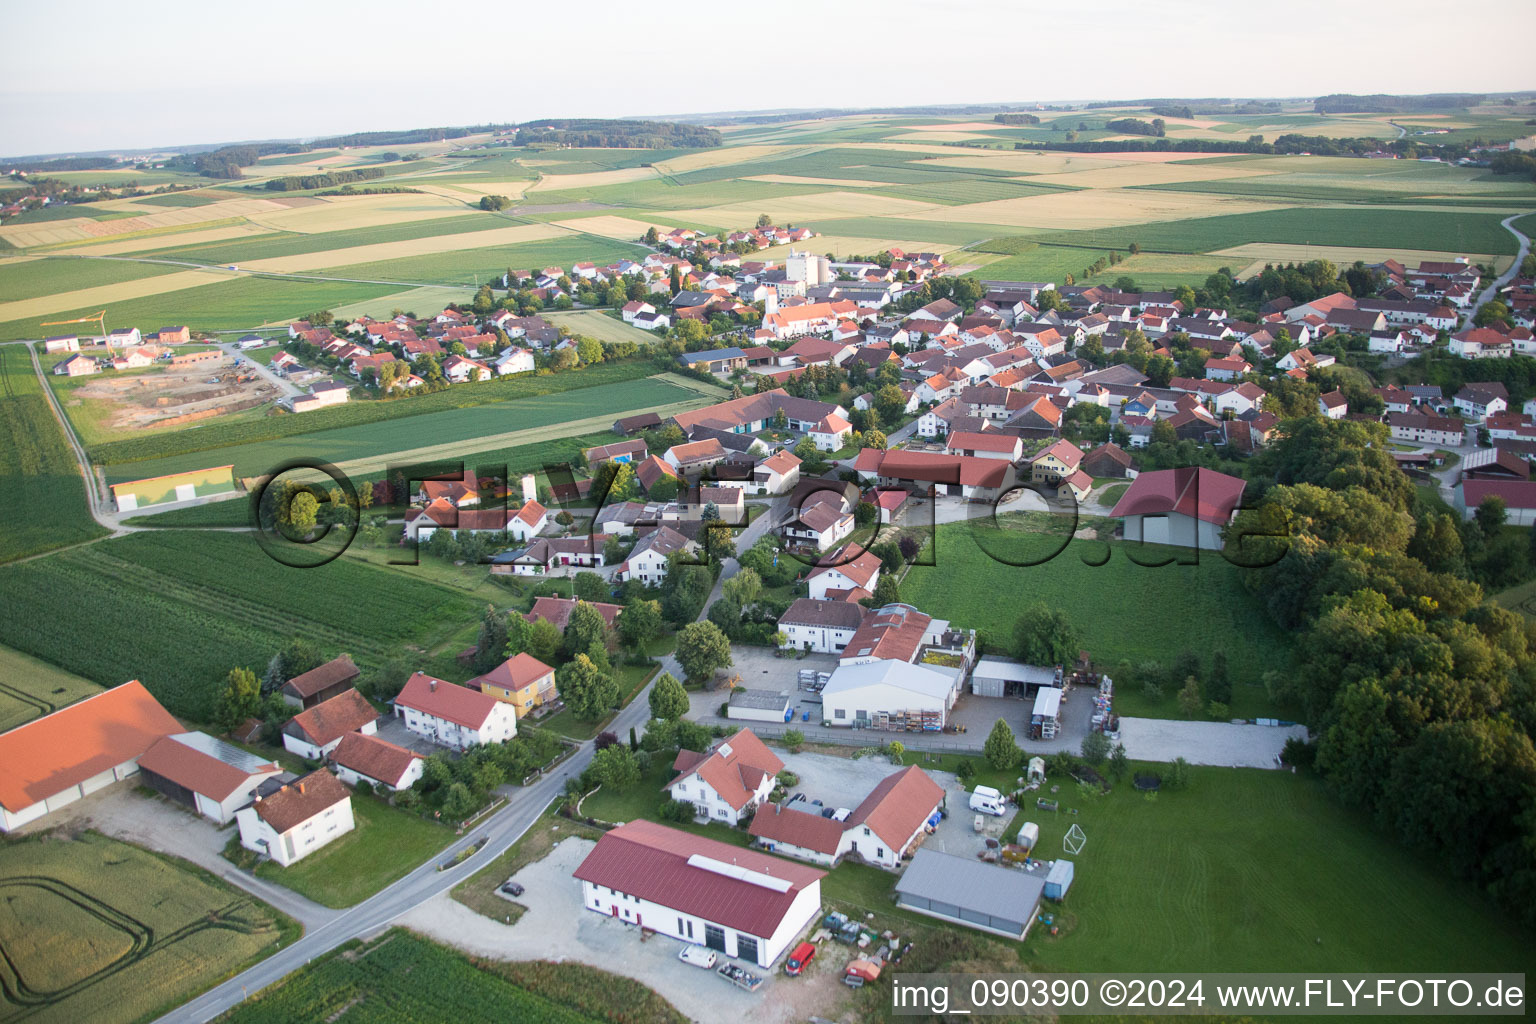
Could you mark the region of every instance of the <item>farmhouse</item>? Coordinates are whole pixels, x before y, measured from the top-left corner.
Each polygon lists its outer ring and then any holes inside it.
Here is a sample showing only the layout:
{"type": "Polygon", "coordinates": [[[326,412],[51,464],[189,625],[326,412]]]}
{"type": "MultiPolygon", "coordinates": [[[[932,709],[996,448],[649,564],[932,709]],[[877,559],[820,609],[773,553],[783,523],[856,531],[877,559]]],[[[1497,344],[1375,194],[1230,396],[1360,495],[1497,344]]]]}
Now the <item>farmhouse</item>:
{"type": "Polygon", "coordinates": [[[674,552],[687,550],[696,546],[686,537],[667,526],[659,526],[640,539],[615,574],[615,578],[622,582],[634,579],[651,586],[658,586],[666,577],[668,570],[668,556],[674,552]]]}
{"type": "Polygon", "coordinates": [[[808,597],[820,600],[845,598],[853,594],[862,597],[873,592],[881,571],[881,559],[857,544],[848,544],[823,557],[808,578],[808,597]]]}
{"type": "Polygon", "coordinates": [[[408,788],[421,777],[424,760],[421,755],[375,736],[352,733],[344,737],[330,757],[339,779],[348,785],[356,786],[359,781],[365,781],[374,787],[397,791],[408,788]]]}
{"type": "Polygon", "coordinates": [[[897,906],[925,915],[1015,940],[1023,939],[1036,918],[1044,889],[1044,876],[928,849],[918,850],[896,884],[897,906]]]}
{"type": "Polygon", "coordinates": [[[1456,488],[1455,497],[1464,519],[1473,519],[1481,503],[1491,497],[1500,499],[1505,507],[1507,525],[1525,527],[1536,525],[1536,480],[1466,479],[1456,488]]]}
{"type": "Polygon", "coordinates": [[[281,866],[288,866],[352,830],[355,825],[348,792],[336,777],[323,767],[265,797],[258,797],[255,802],[237,812],[241,846],[266,856],[281,866]]]}
{"type": "Polygon", "coordinates": [[[297,396],[292,399],[291,406],[295,413],[311,411],[324,407],[347,403],[350,393],[350,386],[336,382],[323,382],[311,386],[310,394],[297,396]]]}
{"type": "Polygon", "coordinates": [[[503,742],[515,737],[517,715],[513,705],[488,694],[441,680],[418,671],[412,675],[394,701],[395,714],[403,719],[408,730],[453,750],[465,750],[478,745],[503,742]]]}
{"type": "Polygon", "coordinates": [[[96,359],[80,354],[76,354],[53,365],[52,374],[73,377],[88,375],[100,372],[100,367],[96,359]]]}
{"type": "Polygon", "coordinates": [[[343,654],[333,660],[292,678],[280,689],[285,703],[301,710],[311,707],[339,695],[351,687],[361,673],[348,655],[343,654]]]}
{"type": "Polygon", "coordinates": [[[789,544],[818,552],[824,552],[853,532],[856,518],[839,494],[828,491],[819,491],[800,506],[798,515],[784,523],[781,532],[789,544]]]}
{"type": "Polygon", "coordinates": [[[1013,487],[1015,479],[1014,466],[1006,460],[898,449],[889,450],[861,449],[853,467],[862,480],[884,487],[902,486],[917,494],[961,496],[975,501],[995,501],[1013,487]]]}
{"type": "Polygon", "coordinates": [[[491,574],[540,575],[559,569],[600,567],[605,564],[604,550],[608,537],[605,533],[570,537],[538,538],[525,548],[501,553],[491,559],[491,574]]]}
{"type": "Polygon", "coordinates": [[[572,876],[581,882],[583,906],[595,912],[639,925],[684,942],[695,943],[763,968],[771,967],[821,913],[820,884],[824,871],[638,819],[604,834],[572,876]]]}
{"type": "MultiPolygon", "coordinates": [[[[530,611],[523,616],[528,622],[547,621],[563,633],[572,613],[580,601],[574,599],[551,596],[541,596],[536,598],[530,611]]],[[[598,611],[609,628],[614,628],[618,617],[623,610],[622,605],[600,602],[585,602],[598,611]]]]}
{"type": "Polygon", "coordinates": [[[1463,442],[1465,435],[1465,423],[1459,419],[1423,413],[1408,412],[1390,414],[1387,419],[1393,440],[1410,441],[1445,447],[1457,447],[1463,442]]]}
{"type": "Polygon", "coordinates": [[[789,648],[820,653],[841,653],[852,638],[867,614],[867,610],[857,603],[843,600],[824,600],[806,597],[793,601],[778,621],[778,628],[786,634],[789,648]]]}
{"type": "Polygon", "coordinates": [[[522,718],[533,709],[558,699],[554,669],[525,652],[520,652],[487,673],[469,680],[466,686],[513,705],[517,717],[522,718]]]}
{"type": "Polygon", "coordinates": [[[336,746],[346,734],[356,731],[370,735],[376,732],[378,712],[358,690],[348,688],[336,696],[308,708],[293,717],[283,727],[284,748],[309,760],[320,760],[336,746]]]}
{"type": "Polygon", "coordinates": [[[111,783],[138,774],[140,757],[160,738],[182,732],[181,726],[136,679],[34,720],[0,735],[0,830],[9,831],[33,821],[111,783]]]}
{"type": "Polygon", "coordinates": [[[794,397],[780,388],[730,400],[701,409],[673,414],[672,421],[688,435],[696,424],[734,433],[754,433],[768,427],[779,412],[783,412],[789,429],[806,433],[830,414],[847,417],[847,410],[838,405],[794,397]]]}
{"type": "Polygon", "coordinates": [[[419,509],[415,508],[406,511],[404,531],[406,538],[416,542],[427,542],[439,528],[455,533],[507,533],[512,540],[528,541],[540,533],[548,524],[547,509],[537,501],[529,501],[516,510],[504,508],[460,509],[446,499],[440,498],[419,509]]]}
{"type": "Polygon", "coordinates": [[[844,821],[833,821],[814,814],[770,804],[758,810],[749,831],[760,847],[829,867],[847,855],[866,863],[893,869],[920,844],[944,799],[944,791],[917,766],[909,766],[884,778],[844,821]]]}
{"type": "Polygon", "coordinates": [[[1124,518],[1124,536],[1127,541],[1174,545],[1220,551],[1225,543],[1221,531],[1232,522],[1247,481],[1202,468],[1186,467],[1143,473],[1132,482],[1110,513],[1111,517],[1124,518]]]}
{"type": "Polygon", "coordinates": [[[1092,477],[1082,467],[1084,453],[1069,441],[1061,438],[1031,460],[1031,480],[1054,489],[1058,497],[1066,497],[1069,493],[1078,501],[1085,500],[1092,487],[1092,477]]]}
{"type": "Polygon", "coordinates": [[[249,804],[262,783],[281,774],[279,765],[201,732],[185,732],[163,737],[155,742],[140,759],[139,766],[145,782],[152,788],[173,800],[222,825],[232,820],[239,809],[249,804]]]}
{"type": "Polygon", "coordinates": [[[748,729],[743,728],[707,753],[680,749],[672,766],[680,774],[665,787],[672,800],[693,804],[698,817],[734,825],[757,808],[773,790],[776,776],[784,767],[783,762],[748,729]]]}

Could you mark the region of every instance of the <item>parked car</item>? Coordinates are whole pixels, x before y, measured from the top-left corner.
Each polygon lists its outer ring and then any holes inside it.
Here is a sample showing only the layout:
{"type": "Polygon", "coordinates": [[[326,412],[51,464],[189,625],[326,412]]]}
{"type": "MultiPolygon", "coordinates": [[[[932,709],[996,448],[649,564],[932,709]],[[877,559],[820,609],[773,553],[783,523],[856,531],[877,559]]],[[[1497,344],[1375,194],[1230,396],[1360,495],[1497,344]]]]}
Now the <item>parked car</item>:
{"type": "Polygon", "coordinates": [[[827,819],[832,819],[836,813],[836,808],[825,807],[820,811],[820,816],[827,819]]]}
{"type": "Polygon", "coordinates": [[[500,886],[500,892],[509,896],[518,897],[523,895],[525,891],[525,886],[510,880],[500,886]]]}
{"type": "Polygon", "coordinates": [[[809,942],[802,942],[790,953],[785,965],[785,973],[792,976],[797,976],[803,973],[806,967],[814,958],[817,951],[816,946],[809,942]]]}
{"type": "Polygon", "coordinates": [[[705,969],[712,969],[717,961],[717,955],[715,951],[699,945],[688,945],[683,947],[679,954],[679,959],[689,965],[705,969]]]}

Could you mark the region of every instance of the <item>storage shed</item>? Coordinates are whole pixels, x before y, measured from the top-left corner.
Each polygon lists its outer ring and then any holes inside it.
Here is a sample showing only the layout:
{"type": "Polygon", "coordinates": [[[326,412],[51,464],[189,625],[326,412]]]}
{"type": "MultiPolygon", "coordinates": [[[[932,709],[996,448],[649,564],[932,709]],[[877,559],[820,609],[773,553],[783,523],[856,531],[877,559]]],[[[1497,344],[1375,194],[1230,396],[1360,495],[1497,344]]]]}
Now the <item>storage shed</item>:
{"type": "Polygon", "coordinates": [[[987,697],[1030,697],[1041,687],[1060,686],[1061,677],[1058,668],[1029,665],[1009,660],[994,658],[983,658],[978,660],[972,672],[971,687],[974,694],[987,697]]]}
{"type": "Polygon", "coordinates": [[[1058,726],[1062,693],[1061,689],[1052,687],[1039,689],[1036,694],[1031,716],[1031,738],[1050,739],[1055,737],[1058,726]]]}
{"type": "Polygon", "coordinates": [[[731,695],[727,709],[727,717],[734,720],[740,720],[783,723],[789,714],[790,699],[787,691],[774,691],[762,689],[736,689],[731,695]]]}
{"type": "Polygon", "coordinates": [[[1037,915],[1044,884],[1040,877],[1021,870],[983,863],[976,860],[923,848],[918,850],[896,886],[899,906],[925,915],[1016,940],[1023,939],[1037,915]]]}
{"type": "Polygon", "coordinates": [[[1047,898],[1059,901],[1065,898],[1074,878],[1074,861],[1061,859],[1054,862],[1045,877],[1043,895],[1047,898]]]}

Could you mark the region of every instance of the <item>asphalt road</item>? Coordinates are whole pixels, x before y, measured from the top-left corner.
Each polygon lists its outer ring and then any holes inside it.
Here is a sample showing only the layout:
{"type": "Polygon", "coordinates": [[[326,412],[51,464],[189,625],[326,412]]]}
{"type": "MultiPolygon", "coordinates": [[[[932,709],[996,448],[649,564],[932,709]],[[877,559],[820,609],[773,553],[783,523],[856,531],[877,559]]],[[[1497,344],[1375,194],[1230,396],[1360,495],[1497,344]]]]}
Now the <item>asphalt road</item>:
{"type": "Polygon", "coordinates": [[[1470,324],[1480,308],[1495,297],[1500,289],[1508,285],[1518,273],[1521,264],[1530,251],[1531,239],[1513,226],[1513,221],[1527,214],[1516,214],[1501,220],[1501,225],[1517,238],[1519,245],[1518,251],[1509,269],[1490,283],[1478,297],[1467,313],[1467,323],[1470,324]]]}

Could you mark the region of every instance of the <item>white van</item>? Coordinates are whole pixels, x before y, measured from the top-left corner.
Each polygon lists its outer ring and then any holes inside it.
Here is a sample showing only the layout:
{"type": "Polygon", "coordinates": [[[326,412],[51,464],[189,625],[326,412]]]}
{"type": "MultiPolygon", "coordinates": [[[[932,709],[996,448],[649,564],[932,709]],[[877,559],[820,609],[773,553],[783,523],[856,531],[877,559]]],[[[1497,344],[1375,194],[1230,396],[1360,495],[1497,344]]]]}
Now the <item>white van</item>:
{"type": "Polygon", "coordinates": [[[1002,794],[994,788],[982,786],[978,786],[971,794],[969,804],[971,810],[993,815],[1000,816],[1006,813],[1005,800],[1002,794]]]}
{"type": "Polygon", "coordinates": [[[687,964],[704,969],[713,969],[717,962],[717,954],[714,950],[698,945],[687,945],[679,952],[679,959],[687,964]]]}

